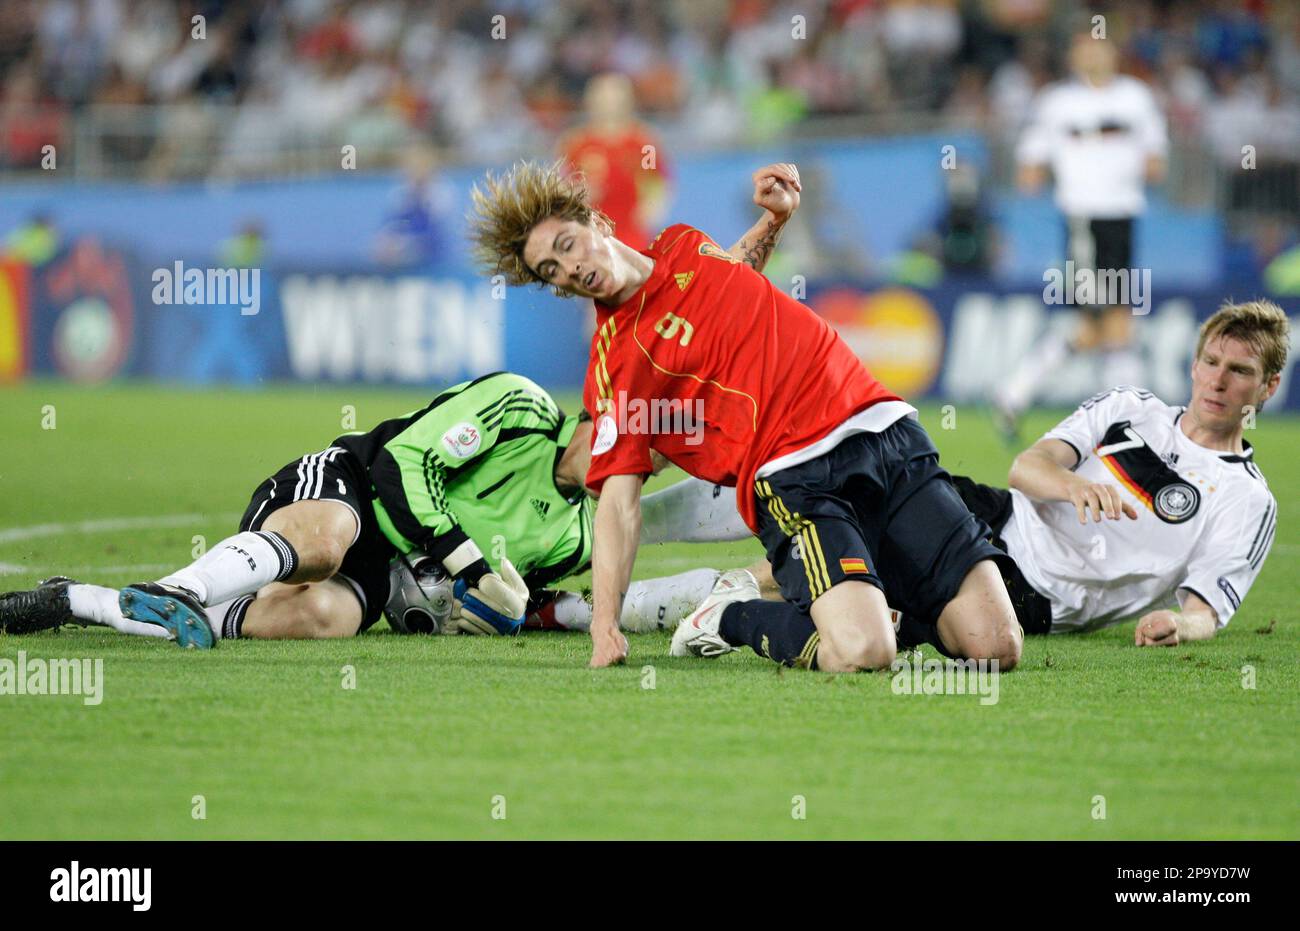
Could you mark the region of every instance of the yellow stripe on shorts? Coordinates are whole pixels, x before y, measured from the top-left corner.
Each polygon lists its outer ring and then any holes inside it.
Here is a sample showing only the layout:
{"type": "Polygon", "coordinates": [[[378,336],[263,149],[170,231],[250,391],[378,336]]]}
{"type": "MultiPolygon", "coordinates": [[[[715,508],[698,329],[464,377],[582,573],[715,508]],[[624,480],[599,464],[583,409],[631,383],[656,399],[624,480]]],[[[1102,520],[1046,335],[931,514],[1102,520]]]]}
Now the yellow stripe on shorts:
{"type": "Polygon", "coordinates": [[[816,528],[811,521],[796,514],[792,514],[766,481],[757,482],[760,494],[767,500],[770,512],[780,528],[787,536],[799,538],[812,601],[830,589],[830,580],[816,528]]]}

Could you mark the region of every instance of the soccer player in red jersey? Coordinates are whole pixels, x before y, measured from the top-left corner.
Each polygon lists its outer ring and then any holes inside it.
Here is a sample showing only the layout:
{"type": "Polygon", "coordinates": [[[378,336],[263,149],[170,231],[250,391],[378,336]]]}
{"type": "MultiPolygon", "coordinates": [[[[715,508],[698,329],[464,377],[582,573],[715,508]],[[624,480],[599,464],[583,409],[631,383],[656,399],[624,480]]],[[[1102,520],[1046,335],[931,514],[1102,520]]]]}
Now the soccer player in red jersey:
{"type": "Polygon", "coordinates": [[[801,185],[795,165],[768,165],[752,175],[761,219],[729,250],[685,224],[667,227],[643,253],[617,240],[609,220],[592,207],[581,177],[567,177],[561,166],[523,162],[501,177],[488,176],[474,192],[476,253],[484,267],[515,285],[539,281],[561,294],[594,299],[598,321],[583,397],[596,423],[586,486],[601,497],[594,522],[592,667],[624,661],[628,643],[619,630],[619,612],[633,569],[639,533],[641,488],[655,451],[696,477],[737,488],[738,512],[763,542],[785,602],[762,602],[751,577],[729,572],[674,637],[673,654],[718,655],[745,644],[776,661],[839,672],[886,667],[896,658],[897,642],[886,598],[948,655],[997,660],[1004,671],[1019,661],[1022,634],[997,565],[1009,559],[986,540],[987,530],[961,503],[912,407],[879,384],[826,322],[759,274],[798,204],[801,185]]]}

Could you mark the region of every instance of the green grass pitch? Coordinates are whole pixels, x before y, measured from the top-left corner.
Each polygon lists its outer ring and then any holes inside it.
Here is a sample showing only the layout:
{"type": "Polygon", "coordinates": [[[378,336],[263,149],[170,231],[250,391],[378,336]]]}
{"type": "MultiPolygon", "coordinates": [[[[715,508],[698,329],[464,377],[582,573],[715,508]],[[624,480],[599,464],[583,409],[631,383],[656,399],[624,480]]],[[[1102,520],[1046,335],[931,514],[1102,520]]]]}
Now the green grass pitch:
{"type": "MultiPolygon", "coordinates": [[[[76,696],[0,696],[0,838],[1080,838],[1296,838],[1300,666],[1296,662],[1297,557],[1300,553],[1300,421],[1265,415],[1250,436],[1280,506],[1279,531],[1262,577],[1228,630],[1212,642],[1162,650],[1133,648],[1131,623],[1096,635],[1030,639],[1020,669],[1002,678],[998,704],[985,706],[972,696],[896,696],[886,673],[835,677],[778,669],[747,651],[712,662],[668,659],[668,635],[633,636],[627,667],[589,671],[586,635],[532,633],[517,639],[403,638],[382,630],[342,642],[233,642],[205,654],[95,629],[0,639],[0,656],[103,658],[104,702],[89,708],[76,696]],[[1255,669],[1256,689],[1242,688],[1245,666],[1255,669]],[[344,666],[355,670],[355,689],[344,689],[344,666]]],[[[333,439],[351,404],[359,427],[423,404],[424,394],[329,388],[207,392],[134,385],[87,388],[39,383],[0,389],[0,589],[27,587],[53,571],[116,586],[189,562],[195,534],[211,543],[230,533],[254,486],[282,464],[333,439]]],[[[1010,460],[978,408],[957,408],[955,429],[942,430],[937,407],[922,416],[951,470],[1002,483],[1010,460]]],[[[725,568],[747,564],[760,550],[746,544],[646,548],[636,564],[638,578],[704,565],[725,568]]],[[[1046,429],[1053,417],[1042,413],[1029,426],[1046,429]]]]}

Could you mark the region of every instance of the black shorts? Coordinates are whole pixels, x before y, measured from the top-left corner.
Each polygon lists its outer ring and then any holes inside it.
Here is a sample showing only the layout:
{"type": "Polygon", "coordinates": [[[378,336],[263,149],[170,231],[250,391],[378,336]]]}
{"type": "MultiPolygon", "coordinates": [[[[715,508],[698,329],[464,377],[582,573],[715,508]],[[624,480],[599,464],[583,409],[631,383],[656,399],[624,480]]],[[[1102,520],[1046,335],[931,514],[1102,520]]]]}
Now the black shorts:
{"type": "Polygon", "coordinates": [[[966,508],[938,461],[938,452],[919,423],[907,416],[881,432],[853,434],[823,455],[756,481],[759,533],[783,597],[807,612],[818,597],[844,580],[865,581],[882,589],[890,606],[925,624],[934,624],[975,563],[987,559],[1009,563],[1011,558],[988,542],[989,529],[966,508]]]}
{"type": "Polygon", "coordinates": [[[258,486],[240,522],[240,531],[260,530],[268,516],[281,508],[301,500],[325,500],[338,502],[350,508],[358,518],[358,532],[335,577],[349,585],[362,605],[363,617],[359,632],[368,629],[381,617],[390,593],[389,566],[397,551],[380,530],[371,502],[369,476],[364,466],[346,449],[333,447],[307,455],[288,464],[258,486]]]}
{"type": "Polygon", "coordinates": [[[1093,219],[1081,217],[1067,219],[1067,258],[1073,261],[1076,269],[1085,268],[1100,271],[1127,269],[1132,267],[1132,247],[1134,218],[1093,219]]]}
{"type": "MultiPolygon", "coordinates": [[[[1001,531],[1011,517],[1013,505],[1011,493],[1007,490],[981,484],[961,476],[953,476],[951,481],[970,511],[990,528],[990,542],[1005,553],[1007,547],[1001,536],[1001,531]]],[[[1019,622],[1026,634],[1044,634],[1050,632],[1052,617],[1050,600],[1031,587],[1013,560],[1008,560],[1000,569],[1019,622]]]]}
{"type": "MultiPolygon", "coordinates": [[[[1099,272],[1115,271],[1133,268],[1133,238],[1134,218],[1093,219],[1082,217],[1073,217],[1066,220],[1067,258],[1073,262],[1076,270],[1087,269],[1099,272]]],[[[1082,303],[1079,310],[1097,312],[1105,309],[1106,303],[1082,303]]]]}

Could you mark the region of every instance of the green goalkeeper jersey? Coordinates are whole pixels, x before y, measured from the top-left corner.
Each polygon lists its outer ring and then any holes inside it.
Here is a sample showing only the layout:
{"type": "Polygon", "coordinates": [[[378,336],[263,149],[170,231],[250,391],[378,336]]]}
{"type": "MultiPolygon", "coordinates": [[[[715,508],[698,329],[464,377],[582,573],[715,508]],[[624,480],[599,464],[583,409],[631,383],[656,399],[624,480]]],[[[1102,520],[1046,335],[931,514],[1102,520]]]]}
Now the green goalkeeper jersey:
{"type": "Polygon", "coordinates": [[[591,558],[593,505],[583,490],[561,490],[555,483],[554,470],[577,427],[577,417],[566,417],[551,397],[530,379],[503,371],[448,388],[423,409],[382,423],[366,434],[348,434],[335,441],[366,465],[371,479],[374,511],[383,532],[402,553],[420,551],[440,560],[471,538],[496,570],[502,557],[509,558],[532,589],[586,568],[591,558]]]}

